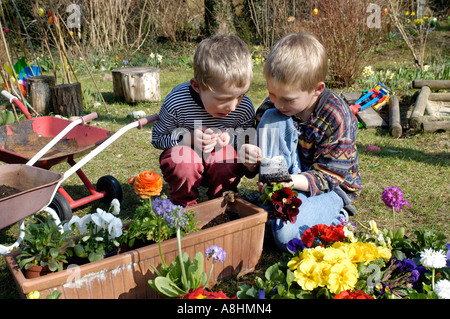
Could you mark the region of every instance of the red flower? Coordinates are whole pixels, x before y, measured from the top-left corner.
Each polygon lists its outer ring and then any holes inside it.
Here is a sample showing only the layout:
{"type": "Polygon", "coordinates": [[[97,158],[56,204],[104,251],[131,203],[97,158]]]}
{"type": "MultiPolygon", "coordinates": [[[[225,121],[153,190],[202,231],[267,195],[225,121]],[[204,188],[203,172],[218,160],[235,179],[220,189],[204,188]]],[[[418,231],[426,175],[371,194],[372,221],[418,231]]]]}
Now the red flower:
{"type": "Polygon", "coordinates": [[[318,224],[306,230],[303,234],[301,239],[303,243],[309,247],[313,244],[315,238],[318,238],[323,244],[333,242],[344,241],[345,237],[343,229],[343,225],[334,226],[334,225],[329,226],[322,224],[318,224]]]}
{"type": "Polygon", "coordinates": [[[287,187],[285,187],[278,190],[272,194],[271,199],[272,203],[281,206],[287,201],[291,200],[294,196],[294,193],[291,188],[287,187]]]}
{"type": "MultiPolygon", "coordinates": [[[[203,286],[201,286],[196,289],[195,290],[191,288],[188,293],[180,297],[180,299],[229,299],[223,291],[215,292],[210,292],[203,289],[203,286]]],[[[235,300],[236,297],[231,298],[235,300]]]]}
{"type": "Polygon", "coordinates": [[[302,202],[295,194],[292,189],[288,187],[285,187],[278,190],[272,194],[271,199],[272,204],[273,208],[271,215],[272,218],[277,218],[282,219],[285,224],[288,220],[292,223],[295,223],[299,212],[299,208],[302,202]]]}
{"type": "Polygon", "coordinates": [[[363,291],[359,290],[352,292],[349,290],[345,290],[347,291],[342,291],[342,292],[334,296],[334,299],[374,299],[373,297],[364,293],[363,291]]]}

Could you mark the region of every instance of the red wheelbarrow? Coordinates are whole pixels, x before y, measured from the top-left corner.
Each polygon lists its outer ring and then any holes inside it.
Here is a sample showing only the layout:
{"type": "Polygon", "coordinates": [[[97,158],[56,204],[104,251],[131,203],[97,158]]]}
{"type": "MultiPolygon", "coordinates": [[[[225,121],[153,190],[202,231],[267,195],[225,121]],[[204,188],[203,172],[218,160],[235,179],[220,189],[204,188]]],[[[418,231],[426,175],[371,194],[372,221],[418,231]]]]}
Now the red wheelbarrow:
{"type": "MultiPolygon", "coordinates": [[[[47,153],[50,148],[58,143],[57,141],[67,134],[67,130],[75,131],[74,127],[80,126],[77,120],[73,122],[50,141],[47,145],[25,164],[12,164],[0,165],[0,180],[3,185],[12,189],[16,190],[16,192],[0,199],[0,229],[20,221],[20,228],[23,229],[23,219],[40,211],[45,211],[54,217],[58,221],[66,216],[61,216],[54,205],[54,199],[59,194],[61,183],[76,172],[78,173],[81,167],[97,155],[127,131],[133,128],[142,128],[143,125],[156,121],[159,115],[155,114],[148,117],[128,124],[115,133],[109,136],[106,140],[91,151],[78,162],[63,174],[53,172],[37,166],[32,166],[42,155],[47,153]]],[[[22,240],[24,232],[22,232],[15,244],[8,247],[0,245],[0,254],[6,253],[19,245],[22,240]]],[[[83,121],[87,119],[97,117],[96,112],[78,120],[83,121]]],[[[112,195],[107,193],[111,190],[101,191],[103,197],[112,195]]],[[[108,186],[106,181],[103,185],[106,189],[108,186]]],[[[112,183],[110,187],[117,187],[112,183]]],[[[119,187],[121,185],[114,179],[119,187]]]]}
{"type": "MultiPolygon", "coordinates": [[[[55,137],[71,124],[71,121],[55,117],[45,116],[17,122],[0,127],[0,161],[11,164],[23,164],[28,162],[32,157],[55,137]]],[[[102,128],[82,124],[74,127],[50,150],[42,155],[33,165],[48,170],[53,166],[64,161],[73,167],[76,163],[75,158],[79,157],[100,144],[113,134],[113,132],[102,128]]],[[[102,198],[108,199],[112,197],[122,201],[122,191],[120,185],[114,177],[108,175],[100,178],[95,188],[80,168],[76,173],[91,194],[76,201],[60,186],[51,206],[55,209],[62,220],[70,219],[73,209],[102,198]]]]}

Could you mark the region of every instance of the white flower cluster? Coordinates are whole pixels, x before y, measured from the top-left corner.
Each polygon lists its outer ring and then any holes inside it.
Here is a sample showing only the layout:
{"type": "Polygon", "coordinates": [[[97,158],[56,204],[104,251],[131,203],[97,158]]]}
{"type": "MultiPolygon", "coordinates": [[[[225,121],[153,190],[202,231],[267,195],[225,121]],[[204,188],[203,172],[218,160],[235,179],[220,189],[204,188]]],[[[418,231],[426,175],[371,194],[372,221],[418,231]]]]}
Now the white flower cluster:
{"type": "Polygon", "coordinates": [[[122,222],[120,218],[114,216],[113,214],[117,215],[120,211],[120,204],[118,200],[114,199],[111,203],[112,213],[107,212],[97,207],[96,213],[83,215],[83,217],[73,216],[69,222],[64,225],[64,230],[71,230],[74,223],[80,233],[83,234],[87,232],[89,223],[94,223],[98,231],[102,229],[106,230],[108,233],[108,240],[112,240],[121,236],[122,234],[122,222]]]}

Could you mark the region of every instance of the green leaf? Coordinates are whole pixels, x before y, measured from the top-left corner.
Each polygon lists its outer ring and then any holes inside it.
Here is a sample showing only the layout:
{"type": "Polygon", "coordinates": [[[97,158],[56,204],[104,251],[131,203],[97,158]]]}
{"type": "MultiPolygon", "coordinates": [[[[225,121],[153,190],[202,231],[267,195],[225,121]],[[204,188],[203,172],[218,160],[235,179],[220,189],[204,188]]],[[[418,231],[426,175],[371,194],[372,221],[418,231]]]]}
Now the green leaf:
{"type": "Polygon", "coordinates": [[[101,260],[104,258],[104,254],[97,252],[91,252],[88,257],[89,261],[92,262],[96,261],[101,260]]]}
{"type": "Polygon", "coordinates": [[[58,249],[54,248],[50,248],[49,252],[51,257],[53,258],[57,258],[59,254],[59,253],[58,249]]]}
{"type": "Polygon", "coordinates": [[[82,246],[78,245],[77,244],[74,248],[74,251],[76,255],[77,256],[81,258],[86,258],[88,256],[86,252],[82,246]]]}
{"type": "Polygon", "coordinates": [[[203,278],[202,274],[204,273],[203,270],[203,254],[199,251],[194,257],[191,264],[187,267],[187,275],[188,279],[191,283],[191,288],[197,289],[202,283],[203,282],[203,278]]]}
{"type": "Polygon", "coordinates": [[[154,284],[158,291],[163,294],[171,298],[175,298],[182,295],[186,294],[187,292],[181,289],[167,277],[158,277],[154,279],[154,284]]]}

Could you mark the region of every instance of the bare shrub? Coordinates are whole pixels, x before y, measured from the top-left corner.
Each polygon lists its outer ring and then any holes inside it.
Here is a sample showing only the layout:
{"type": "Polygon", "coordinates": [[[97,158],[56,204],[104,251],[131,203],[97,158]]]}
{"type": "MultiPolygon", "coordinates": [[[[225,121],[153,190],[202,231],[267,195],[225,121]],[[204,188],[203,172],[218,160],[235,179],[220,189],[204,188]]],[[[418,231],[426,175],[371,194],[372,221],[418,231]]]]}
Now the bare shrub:
{"type": "Polygon", "coordinates": [[[296,0],[249,0],[251,15],[256,30],[263,46],[271,47],[279,38],[288,33],[293,32],[307,31],[316,35],[326,48],[329,56],[329,81],[331,85],[339,87],[349,86],[355,82],[357,77],[362,71],[364,58],[375,44],[380,33],[380,28],[371,28],[366,25],[369,14],[367,10],[370,0],[324,0],[318,1],[296,0]]]}

